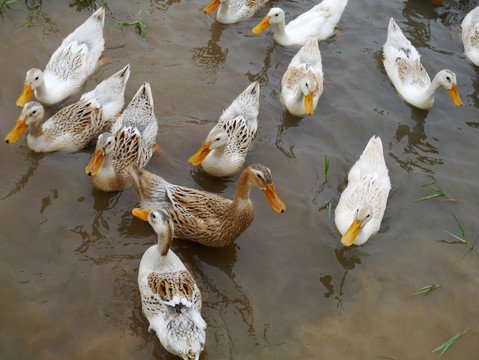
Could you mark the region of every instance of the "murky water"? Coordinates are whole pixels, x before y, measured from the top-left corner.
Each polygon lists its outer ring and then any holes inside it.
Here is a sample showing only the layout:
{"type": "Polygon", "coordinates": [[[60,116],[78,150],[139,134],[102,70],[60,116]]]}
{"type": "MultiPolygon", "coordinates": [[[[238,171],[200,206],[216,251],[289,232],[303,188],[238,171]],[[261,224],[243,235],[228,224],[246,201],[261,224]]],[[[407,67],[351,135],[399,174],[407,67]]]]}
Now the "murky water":
{"type": "MultiPolygon", "coordinates": [[[[126,90],[126,104],[145,80],[151,81],[160,128],[158,140],[163,152],[148,167],[172,182],[233,197],[238,176],[223,180],[212,178],[187,163],[221,113],[252,80],[261,83],[260,132],[246,163],[263,163],[271,168],[278,193],[287,206],[285,214],[275,213],[259,190],[251,192],[256,211],[253,225],[231,246],[220,250],[178,240],[172,246],[194,276],[203,294],[203,316],[208,325],[206,347],[201,359],[436,359],[438,354],[431,351],[457,333],[470,328],[443,356],[449,359],[476,359],[479,353],[478,248],[468,252],[479,234],[477,149],[479,134],[479,71],[464,56],[458,26],[474,1],[446,1],[438,6],[426,0],[350,0],[339,26],[341,35],[320,43],[326,82],[314,117],[301,119],[288,116],[279,101],[280,79],[296,49],[274,45],[270,30],[256,36],[249,31],[267,13],[265,8],[249,21],[225,27],[200,11],[209,1],[122,1],[97,2],[107,8],[105,56],[112,60],[89,79],[84,90],[91,90],[97,83],[130,62],[132,74],[126,90]],[[381,136],[393,187],[380,232],[364,246],[344,249],[328,208],[331,201],[332,213],[346,183],[347,173],[373,133],[381,136]],[[420,52],[430,76],[444,67],[456,72],[464,107],[456,107],[445,90],[438,92],[434,106],[429,112],[414,110],[399,99],[380,63],[389,17],[393,16],[420,52]],[[433,192],[424,186],[433,180],[423,174],[433,176],[456,201],[414,201],[433,192]],[[137,12],[147,28],[146,42],[133,27],[120,28],[117,21],[133,21],[137,12]],[[459,219],[470,245],[458,244],[444,230],[461,235],[451,212],[459,219]],[[416,289],[436,282],[442,286],[430,295],[408,296],[416,289]],[[330,162],[329,181],[325,183],[324,166],[326,154],[330,162]]],[[[138,264],[145,249],[157,240],[148,225],[130,214],[138,202],[132,189],[110,195],[93,189],[84,171],[94,147],[74,154],[34,154],[27,148],[24,137],[17,144],[0,146],[2,180],[0,184],[1,225],[0,238],[0,358],[9,359],[172,359],[148,330],[147,320],[142,316],[137,281],[138,264]]],[[[44,66],[63,37],[94,11],[90,1],[28,1],[28,10],[22,1],[5,8],[0,23],[2,137],[11,129],[20,111],[14,106],[27,68],[44,66]]],[[[288,20],[312,6],[316,1],[270,1],[271,5],[284,7],[288,20]]],[[[80,94],[49,110],[49,114],[78,98],[80,94]]]]}

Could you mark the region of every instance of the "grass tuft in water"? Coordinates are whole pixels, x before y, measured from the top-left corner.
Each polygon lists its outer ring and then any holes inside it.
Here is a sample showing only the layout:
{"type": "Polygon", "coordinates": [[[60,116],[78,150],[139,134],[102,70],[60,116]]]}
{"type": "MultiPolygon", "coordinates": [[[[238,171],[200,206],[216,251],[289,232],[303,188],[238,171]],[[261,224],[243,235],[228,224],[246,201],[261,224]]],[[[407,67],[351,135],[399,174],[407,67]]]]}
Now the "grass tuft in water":
{"type": "Polygon", "coordinates": [[[328,178],[329,164],[329,160],[326,154],[325,156],[325,182],[328,182],[331,177],[330,175],[328,178]]]}
{"type": "Polygon", "coordinates": [[[467,245],[468,245],[468,241],[466,237],[465,233],[462,226],[457,218],[453,212],[451,210],[451,213],[455,220],[461,232],[462,236],[462,238],[446,230],[444,230],[446,233],[463,243],[467,245]]]}
{"type": "Polygon", "coordinates": [[[129,22],[118,22],[118,23],[121,27],[130,26],[136,26],[139,28],[140,32],[141,35],[143,39],[146,39],[147,34],[146,33],[146,25],[145,25],[140,17],[141,10],[133,16],[134,20],[135,21],[129,22]]]}
{"type": "Polygon", "coordinates": [[[1,13],[4,7],[9,5],[17,1],[18,0],[3,0],[1,4],[0,5],[0,11],[1,13]]]}
{"type": "Polygon", "coordinates": [[[442,285],[438,284],[431,284],[433,285],[428,285],[423,287],[419,289],[415,292],[411,294],[410,295],[410,296],[414,296],[422,294],[427,294],[433,291],[442,285]]]}
{"type": "Polygon", "coordinates": [[[426,184],[427,188],[428,187],[436,193],[432,194],[421,198],[414,201],[420,201],[427,200],[438,197],[443,197],[447,198],[444,200],[453,201],[457,201],[457,199],[453,198],[447,194],[440,184],[437,181],[432,175],[423,175],[428,177],[433,178],[434,182],[430,184],[426,184]],[[435,185],[436,187],[432,186],[435,185]]]}
{"type": "Polygon", "coordinates": [[[439,351],[442,350],[440,354],[441,357],[457,339],[465,334],[469,331],[469,328],[466,329],[466,330],[461,333],[459,333],[455,335],[450,339],[445,342],[432,351],[433,352],[439,351]]]}

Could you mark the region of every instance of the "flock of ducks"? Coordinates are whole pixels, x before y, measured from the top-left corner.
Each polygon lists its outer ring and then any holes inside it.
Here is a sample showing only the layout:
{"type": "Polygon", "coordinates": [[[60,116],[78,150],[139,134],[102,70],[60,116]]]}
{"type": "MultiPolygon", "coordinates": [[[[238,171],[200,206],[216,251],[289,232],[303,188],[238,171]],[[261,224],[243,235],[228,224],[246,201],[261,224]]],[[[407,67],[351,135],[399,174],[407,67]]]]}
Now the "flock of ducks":
{"type": "MultiPolygon", "coordinates": [[[[16,104],[23,108],[15,126],[5,138],[6,143],[15,143],[28,128],[27,145],[35,152],[65,151],[72,152],[85,148],[99,133],[94,154],[85,171],[96,188],[105,191],[119,191],[132,184],[140,202],[140,208],[132,210],[134,215],[150,223],[158,238],[158,244],[149,248],[141,259],[138,277],[143,312],[166,350],[184,359],[198,359],[206,340],[206,324],[201,315],[201,293],[190,273],[170,248],[173,238],[183,239],[214,247],[223,247],[231,244],[247,229],[253,220],[254,209],[248,194],[254,186],[262,190],[274,210],[280,214],[287,208],[277,194],[270,170],[262,164],[249,165],[239,177],[235,198],[230,200],[208,192],[172,184],[145,169],[154,152],[159,148],[156,142],[158,127],[151,88],[148,82],[144,82],[123,112],[124,94],[130,71],[129,64],[102,82],[93,90],[82,95],[79,101],[63,108],[43,123],[44,106],[58,103],[78,91],[99,64],[104,47],[103,31],[105,11],[101,8],[66,38],[53,54],[44,70],[32,69],[26,73],[24,88],[16,104]],[[37,101],[29,101],[33,93],[37,101]]],[[[284,46],[303,46],[293,58],[281,81],[281,101],[289,112],[294,116],[312,115],[323,90],[323,72],[318,42],[331,36],[349,0],[325,0],[286,25],[284,11],[274,7],[252,31],[257,35],[271,25],[275,25],[274,41],[284,46]]],[[[373,135],[360,157],[348,173],[348,184],[341,196],[335,211],[335,223],[342,236],[341,243],[346,246],[363,244],[378,231],[384,214],[391,185],[384,157],[381,139],[373,135]]],[[[193,166],[200,165],[210,175],[220,177],[231,176],[241,171],[258,129],[259,96],[260,85],[253,81],[223,113],[198,150],[188,161],[193,166]]],[[[421,109],[429,109],[433,105],[435,93],[442,87],[447,89],[456,105],[463,105],[457,90],[456,76],[451,70],[442,70],[431,80],[421,63],[419,54],[391,17],[383,50],[385,69],[399,95],[408,103],[421,109]]],[[[216,20],[228,24],[248,19],[269,0],[213,0],[203,11],[209,14],[217,8],[216,20]]],[[[467,15],[462,24],[462,34],[466,56],[479,67],[479,6],[467,15]]]]}

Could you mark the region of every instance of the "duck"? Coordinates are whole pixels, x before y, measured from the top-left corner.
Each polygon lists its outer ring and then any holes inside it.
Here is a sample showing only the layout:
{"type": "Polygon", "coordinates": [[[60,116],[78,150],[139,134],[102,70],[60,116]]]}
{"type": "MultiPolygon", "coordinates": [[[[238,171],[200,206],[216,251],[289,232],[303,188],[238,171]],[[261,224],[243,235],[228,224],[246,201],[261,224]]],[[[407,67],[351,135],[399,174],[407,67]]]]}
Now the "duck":
{"type": "Polygon", "coordinates": [[[350,170],[348,174],[348,183],[346,188],[342,193],[335,211],[335,223],[338,230],[342,235],[341,243],[345,246],[357,245],[361,245],[367,242],[369,238],[378,231],[384,214],[391,185],[387,167],[384,159],[382,143],[379,136],[373,136],[369,141],[365,149],[360,157],[350,170]]]}
{"type": "Polygon", "coordinates": [[[211,130],[198,151],[187,160],[191,165],[196,166],[200,164],[204,171],[212,176],[221,177],[231,176],[237,173],[242,169],[249,150],[256,135],[258,127],[259,99],[260,86],[258,82],[253,82],[238,96],[226,110],[224,110],[217,123],[211,130]]]}
{"type": "Polygon", "coordinates": [[[275,7],[270,9],[268,13],[259,24],[252,29],[253,34],[259,34],[272,24],[275,24],[275,32],[273,37],[276,42],[283,46],[303,46],[311,39],[324,40],[330,37],[335,32],[335,28],[341,17],[349,0],[324,0],[285,25],[285,12],[280,8],[275,7]]]}
{"type": "Polygon", "coordinates": [[[270,169],[261,164],[248,165],[239,178],[234,200],[230,200],[215,194],[204,191],[171,184],[161,177],[135,165],[129,166],[134,189],[139,199],[141,209],[165,209],[173,220],[175,231],[175,238],[193,241],[211,247],[224,247],[233,243],[252,223],[254,214],[254,207],[249,197],[251,189],[255,186],[262,190],[274,210],[279,213],[283,213],[286,207],[276,192],[270,169]]]}
{"type": "Polygon", "coordinates": [[[443,87],[447,89],[452,99],[457,106],[462,106],[462,101],[459,95],[456,76],[451,70],[445,69],[438,72],[431,82],[428,74],[421,62],[419,53],[405,36],[392,17],[389,22],[387,40],[383,48],[383,53],[384,57],[383,62],[386,72],[398,93],[406,103],[423,110],[428,110],[433,106],[435,94],[443,87]]]}
{"type": "Polygon", "coordinates": [[[323,91],[323,75],[321,55],[319,50],[318,41],[315,39],[310,39],[298,52],[292,59],[288,67],[281,80],[281,93],[280,98],[282,103],[293,116],[313,115],[319,99],[323,91]]]}
{"type": "Polygon", "coordinates": [[[225,24],[231,24],[246,20],[247,19],[254,15],[257,10],[270,0],[212,0],[204,9],[204,13],[210,14],[217,8],[216,18],[217,22],[225,24]]]}
{"type": "Polygon", "coordinates": [[[205,345],[207,324],[201,316],[202,300],[200,291],[193,277],[180,259],[170,248],[173,239],[174,229],[173,223],[166,210],[146,210],[140,211],[136,208],[132,213],[139,218],[148,222],[157,234],[158,243],[150,247],[144,252],[140,262],[138,276],[138,284],[141,296],[142,310],[149,323],[149,329],[155,332],[162,346],[169,352],[185,360],[198,359],[205,345]]]}
{"type": "Polygon", "coordinates": [[[51,152],[55,151],[72,152],[78,151],[86,147],[99,133],[112,124],[115,117],[121,110],[124,104],[124,95],[126,84],[130,75],[130,64],[97,85],[95,89],[82,95],[79,101],[63,108],[43,123],[45,111],[43,105],[36,101],[29,102],[24,106],[15,126],[5,138],[5,142],[11,144],[16,142],[28,128],[27,143],[28,147],[35,152],[51,152]]]}
{"type": "Polygon", "coordinates": [[[114,122],[110,131],[100,134],[97,140],[94,156],[86,167],[86,174],[90,176],[93,184],[97,189],[108,192],[122,190],[130,185],[129,164],[135,164],[143,168],[149,163],[154,151],[159,149],[156,140],[158,129],[158,122],[155,116],[153,99],[150,84],[146,82],[141,86],[124,111],[114,122]]]}
{"type": "Polygon", "coordinates": [[[103,31],[105,16],[105,12],[104,8],[98,8],[88,19],[65,38],[59,47],[52,55],[43,72],[37,68],[30,69],[26,74],[23,91],[15,103],[19,107],[23,107],[30,99],[34,92],[37,101],[47,106],[55,104],[65,99],[79,90],[87,79],[96,69],[101,55],[104,49],[104,44],[103,31]]]}
{"type": "Polygon", "coordinates": [[[479,6],[478,6],[467,14],[463,20],[461,24],[462,34],[462,38],[464,46],[464,51],[466,56],[471,62],[477,66],[479,66],[479,6]]]}

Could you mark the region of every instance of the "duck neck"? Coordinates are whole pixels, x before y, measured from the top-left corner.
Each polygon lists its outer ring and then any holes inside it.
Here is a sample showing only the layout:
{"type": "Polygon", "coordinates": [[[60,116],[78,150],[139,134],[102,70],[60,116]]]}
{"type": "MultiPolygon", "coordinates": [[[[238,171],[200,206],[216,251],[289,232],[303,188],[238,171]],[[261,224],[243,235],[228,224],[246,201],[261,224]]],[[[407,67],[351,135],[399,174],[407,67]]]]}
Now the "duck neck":
{"type": "Polygon", "coordinates": [[[42,127],[43,123],[41,119],[40,119],[29,125],[29,136],[31,136],[37,138],[43,135],[43,131],[42,127]]]}
{"type": "Polygon", "coordinates": [[[224,18],[229,16],[230,6],[229,1],[225,1],[221,3],[220,4],[218,10],[217,16],[221,18],[224,18]]]}
{"type": "Polygon", "coordinates": [[[168,236],[161,235],[158,235],[158,250],[161,256],[164,257],[168,254],[172,240],[172,238],[168,236]]]}
{"type": "Polygon", "coordinates": [[[442,86],[443,85],[439,83],[439,78],[437,73],[436,75],[433,79],[430,85],[426,90],[424,93],[424,97],[428,100],[431,101],[435,100],[434,99],[435,94],[439,91],[442,86]]]}
{"type": "Polygon", "coordinates": [[[279,37],[283,37],[286,36],[286,32],[285,29],[286,25],[284,20],[282,21],[273,25],[275,25],[275,35],[279,37]]]}
{"type": "Polygon", "coordinates": [[[253,186],[248,177],[250,172],[244,171],[239,178],[236,192],[235,197],[233,201],[234,206],[240,208],[244,208],[248,206],[251,202],[249,196],[252,186],[253,186]]]}

